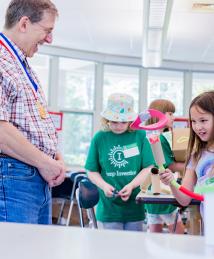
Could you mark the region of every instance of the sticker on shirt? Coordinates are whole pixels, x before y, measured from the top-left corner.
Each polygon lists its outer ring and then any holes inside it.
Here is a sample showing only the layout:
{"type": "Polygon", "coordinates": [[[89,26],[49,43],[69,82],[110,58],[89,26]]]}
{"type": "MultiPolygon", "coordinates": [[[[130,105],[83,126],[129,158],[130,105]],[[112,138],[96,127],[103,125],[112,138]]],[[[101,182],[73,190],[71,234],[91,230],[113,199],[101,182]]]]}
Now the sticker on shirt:
{"type": "Polygon", "coordinates": [[[140,154],[138,147],[136,143],[132,143],[134,144],[129,144],[131,145],[124,146],[123,153],[125,158],[128,158],[136,156],[140,154]]]}

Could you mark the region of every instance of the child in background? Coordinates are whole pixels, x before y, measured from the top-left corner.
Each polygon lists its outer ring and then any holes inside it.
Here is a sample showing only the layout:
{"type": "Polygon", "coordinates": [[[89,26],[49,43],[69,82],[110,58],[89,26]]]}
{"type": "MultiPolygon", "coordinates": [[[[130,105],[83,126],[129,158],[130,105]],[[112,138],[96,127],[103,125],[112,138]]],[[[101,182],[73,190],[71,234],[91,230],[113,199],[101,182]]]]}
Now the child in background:
{"type": "Polygon", "coordinates": [[[141,178],[144,173],[150,173],[149,166],[154,164],[150,146],[146,137],[145,131],[136,131],[130,130],[130,123],[135,120],[137,114],[133,111],[134,103],[133,98],[126,94],[115,93],[109,96],[107,106],[105,110],[101,114],[103,122],[103,129],[94,135],[92,140],[85,167],[87,171],[90,180],[99,187],[100,193],[100,199],[97,206],[96,212],[96,216],[99,228],[142,231],[143,229],[143,221],[145,217],[144,204],[136,204],[135,197],[140,191],[141,178]]]}
{"type": "MultiPolygon", "coordinates": [[[[195,185],[202,185],[206,184],[206,180],[212,178],[212,172],[214,164],[214,91],[209,91],[201,94],[193,99],[190,105],[189,111],[190,125],[190,136],[187,153],[187,157],[185,169],[185,175],[183,180],[182,185],[191,191],[195,190],[194,189],[195,185]]],[[[173,178],[172,172],[168,169],[167,169],[159,175],[163,183],[170,185],[172,191],[175,197],[181,205],[186,206],[190,203],[191,199],[190,197],[182,193],[178,190],[172,186],[170,184],[173,178]]],[[[203,219],[203,203],[201,203],[201,215],[203,219]]]]}
{"type": "MultiPolygon", "coordinates": [[[[173,172],[177,171],[182,172],[184,169],[184,163],[175,162],[173,154],[169,144],[167,140],[164,136],[164,131],[168,131],[172,129],[173,125],[175,108],[174,104],[170,101],[163,99],[156,99],[149,105],[149,109],[155,109],[160,111],[165,114],[168,119],[167,125],[160,131],[161,135],[160,138],[165,159],[166,162],[164,166],[170,168],[173,172]]],[[[155,204],[146,204],[145,207],[147,211],[147,216],[148,224],[150,232],[162,232],[164,222],[168,225],[169,232],[173,232],[173,228],[177,210],[176,206],[171,205],[155,204]]],[[[179,215],[176,227],[176,233],[184,234],[184,227],[180,215],[179,215]]],[[[152,124],[158,121],[153,118],[148,121],[147,125],[148,124],[152,124]]]]}

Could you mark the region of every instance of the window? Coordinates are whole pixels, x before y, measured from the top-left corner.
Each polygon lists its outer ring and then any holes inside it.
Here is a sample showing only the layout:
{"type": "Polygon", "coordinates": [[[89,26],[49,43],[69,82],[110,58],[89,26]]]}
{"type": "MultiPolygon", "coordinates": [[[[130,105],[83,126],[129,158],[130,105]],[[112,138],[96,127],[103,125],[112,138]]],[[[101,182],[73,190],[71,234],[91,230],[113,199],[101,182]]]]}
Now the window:
{"type": "Polygon", "coordinates": [[[63,151],[64,157],[66,164],[74,166],[84,166],[88,149],[90,145],[92,133],[92,115],[85,114],[81,113],[66,113],[68,112],[64,113],[63,124],[63,133],[62,137],[63,145],[63,151]]]}
{"type": "Polygon", "coordinates": [[[59,100],[58,100],[61,111],[64,112],[63,123],[63,131],[62,135],[63,151],[62,151],[66,164],[73,166],[84,166],[92,135],[93,126],[92,125],[93,121],[94,97],[94,85],[95,63],[91,62],[77,60],[66,58],[60,58],[59,61],[59,100]]]}
{"type": "Polygon", "coordinates": [[[136,113],[138,111],[139,91],[139,69],[137,68],[128,67],[116,66],[105,65],[104,74],[103,98],[103,107],[107,106],[106,105],[107,99],[110,94],[118,92],[121,93],[125,93],[129,94],[134,98],[135,102],[135,109],[136,113]]]}
{"type": "Polygon", "coordinates": [[[178,115],[182,115],[183,113],[183,74],[184,73],[180,72],[161,70],[154,70],[150,69],[148,75],[148,104],[150,104],[153,100],[158,99],[166,99],[170,100],[175,104],[176,110],[175,114],[178,115]]]}
{"type": "Polygon", "coordinates": [[[50,57],[46,55],[39,54],[35,54],[33,58],[28,60],[33,69],[36,73],[38,77],[41,84],[41,86],[43,90],[47,101],[48,101],[49,85],[49,67],[50,57]]]}
{"type": "Polygon", "coordinates": [[[88,110],[92,110],[94,103],[94,82],[95,64],[91,62],[77,60],[66,58],[60,58],[59,68],[60,66],[59,83],[60,94],[59,101],[59,106],[67,109],[88,110]]]}
{"type": "Polygon", "coordinates": [[[208,73],[193,73],[193,79],[192,96],[193,98],[200,94],[201,93],[208,90],[213,90],[214,88],[214,74],[208,73]]]}

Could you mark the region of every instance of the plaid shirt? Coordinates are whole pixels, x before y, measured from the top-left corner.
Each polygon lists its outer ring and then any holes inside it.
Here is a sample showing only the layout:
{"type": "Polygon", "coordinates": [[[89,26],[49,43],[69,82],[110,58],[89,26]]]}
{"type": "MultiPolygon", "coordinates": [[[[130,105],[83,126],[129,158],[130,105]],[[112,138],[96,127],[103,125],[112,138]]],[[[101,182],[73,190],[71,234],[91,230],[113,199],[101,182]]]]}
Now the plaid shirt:
{"type": "MultiPolygon", "coordinates": [[[[11,123],[34,145],[43,152],[52,157],[56,154],[57,146],[57,137],[55,128],[51,118],[47,111],[47,106],[42,89],[41,89],[39,81],[32,69],[28,65],[27,69],[29,73],[38,86],[38,90],[36,93],[38,100],[45,109],[47,114],[45,119],[41,119],[36,103],[36,98],[33,92],[33,86],[28,83],[26,76],[22,71],[17,62],[5,48],[0,44],[0,119],[11,123]]],[[[10,41],[13,46],[19,55],[22,61],[24,61],[25,57],[21,50],[12,42],[10,41]]]]}

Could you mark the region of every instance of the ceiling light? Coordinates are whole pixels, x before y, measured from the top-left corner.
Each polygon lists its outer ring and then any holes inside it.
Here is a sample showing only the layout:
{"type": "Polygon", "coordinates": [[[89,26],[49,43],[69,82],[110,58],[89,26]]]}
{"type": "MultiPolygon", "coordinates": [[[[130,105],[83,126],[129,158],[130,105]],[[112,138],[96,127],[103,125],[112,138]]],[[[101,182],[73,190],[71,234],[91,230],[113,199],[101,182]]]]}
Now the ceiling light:
{"type": "Polygon", "coordinates": [[[164,36],[165,36],[168,25],[169,17],[171,10],[173,0],[144,0],[143,3],[143,44],[142,63],[143,67],[157,67],[161,66],[163,47],[164,36]]]}
{"type": "Polygon", "coordinates": [[[192,8],[193,11],[210,12],[214,12],[214,3],[193,3],[192,8]]]}

